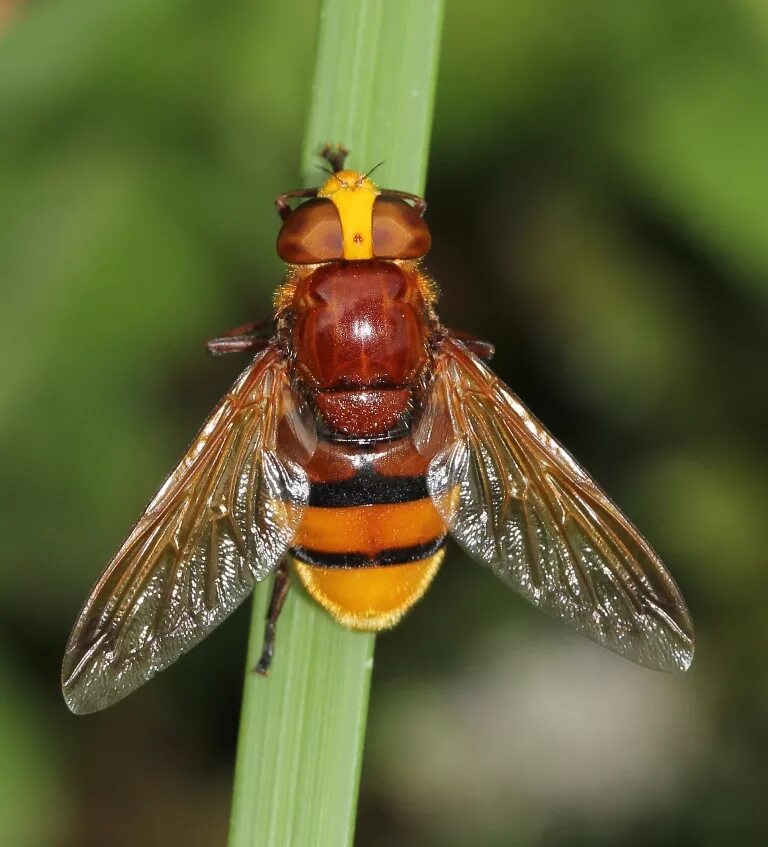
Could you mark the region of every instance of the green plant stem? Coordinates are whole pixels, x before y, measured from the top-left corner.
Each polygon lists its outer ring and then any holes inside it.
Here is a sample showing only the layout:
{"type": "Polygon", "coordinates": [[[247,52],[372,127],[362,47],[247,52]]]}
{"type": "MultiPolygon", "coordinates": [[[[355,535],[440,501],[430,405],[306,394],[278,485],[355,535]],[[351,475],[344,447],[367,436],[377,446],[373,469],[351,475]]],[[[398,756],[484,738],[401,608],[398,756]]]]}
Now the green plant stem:
{"type": "MultiPolygon", "coordinates": [[[[374,643],[373,635],[345,630],[293,584],[278,625],[276,653],[270,678],[264,679],[252,673],[261,651],[265,611],[272,585],[263,585],[256,591],[248,650],[229,842],[229,847],[341,847],[352,844],[374,643]]],[[[318,50],[303,160],[305,184],[318,185],[317,152],[324,143],[342,144],[352,152],[347,165],[364,171],[383,161],[375,179],[381,185],[414,192],[423,192],[442,15],[442,0],[325,0],[321,3],[318,50]]]]}

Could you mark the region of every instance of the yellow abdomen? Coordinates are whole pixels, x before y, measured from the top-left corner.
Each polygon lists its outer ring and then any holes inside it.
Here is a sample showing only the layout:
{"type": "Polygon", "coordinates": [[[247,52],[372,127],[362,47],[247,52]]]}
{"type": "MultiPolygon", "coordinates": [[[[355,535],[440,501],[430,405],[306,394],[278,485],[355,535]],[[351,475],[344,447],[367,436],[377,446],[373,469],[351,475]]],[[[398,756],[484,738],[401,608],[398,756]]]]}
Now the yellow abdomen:
{"type": "Polygon", "coordinates": [[[443,560],[446,529],[428,494],[424,474],[427,462],[417,453],[409,437],[370,446],[322,442],[310,466],[310,500],[290,552],[296,573],[309,594],[345,626],[365,630],[378,630],[393,626],[424,594],[443,560]]]}
{"type": "Polygon", "coordinates": [[[400,619],[426,592],[444,557],[444,548],[426,559],[405,564],[344,569],[340,568],[323,568],[306,564],[294,558],[293,563],[296,571],[308,593],[342,625],[355,629],[377,631],[394,626],[400,619]]]}

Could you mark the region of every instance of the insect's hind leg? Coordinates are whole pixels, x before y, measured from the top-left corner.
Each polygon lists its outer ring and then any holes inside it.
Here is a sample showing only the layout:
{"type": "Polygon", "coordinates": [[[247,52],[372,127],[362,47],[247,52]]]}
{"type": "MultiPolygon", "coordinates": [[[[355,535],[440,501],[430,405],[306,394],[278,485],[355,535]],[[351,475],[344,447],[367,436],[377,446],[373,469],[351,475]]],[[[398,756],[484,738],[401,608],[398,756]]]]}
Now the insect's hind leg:
{"type": "Polygon", "coordinates": [[[288,563],[284,558],[277,568],[271,597],[266,619],[262,651],[259,661],[253,671],[266,677],[273,658],[276,632],[276,624],[290,586],[290,575],[288,563]]]}

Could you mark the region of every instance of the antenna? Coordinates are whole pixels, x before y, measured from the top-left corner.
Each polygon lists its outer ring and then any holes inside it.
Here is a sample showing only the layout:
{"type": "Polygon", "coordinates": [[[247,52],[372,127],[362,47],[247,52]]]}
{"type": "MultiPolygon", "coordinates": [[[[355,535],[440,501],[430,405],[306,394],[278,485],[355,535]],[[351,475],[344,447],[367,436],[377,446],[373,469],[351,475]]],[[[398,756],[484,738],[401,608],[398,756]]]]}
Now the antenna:
{"type": "Polygon", "coordinates": [[[348,149],[339,144],[334,145],[326,144],[322,149],[319,154],[332,168],[332,173],[336,173],[344,169],[344,163],[349,153],[348,149]]]}

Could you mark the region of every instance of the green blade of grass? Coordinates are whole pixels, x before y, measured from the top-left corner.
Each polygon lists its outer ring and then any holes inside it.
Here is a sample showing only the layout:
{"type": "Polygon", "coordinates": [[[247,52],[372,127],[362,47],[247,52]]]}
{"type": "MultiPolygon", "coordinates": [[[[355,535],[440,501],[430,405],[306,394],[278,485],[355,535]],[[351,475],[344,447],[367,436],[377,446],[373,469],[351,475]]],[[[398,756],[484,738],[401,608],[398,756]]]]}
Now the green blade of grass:
{"type": "MultiPolygon", "coordinates": [[[[352,844],[373,652],[374,636],[345,630],[293,585],[278,625],[276,656],[269,680],[251,673],[261,651],[264,616],[271,585],[257,590],[253,610],[237,757],[229,847],[341,847],[352,844]]],[[[424,187],[443,3],[437,0],[324,0],[320,6],[319,42],[303,161],[305,185],[320,183],[316,153],[324,143],[341,144],[351,150],[348,166],[366,171],[383,160],[375,178],[380,185],[420,193],[424,187]]]]}
{"type": "Polygon", "coordinates": [[[304,175],[310,185],[317,183],[316,154],[322,143],[341,143],[351,151],[348,166],[365,171],[383,161],[375,176],[377,184],[414,192],[423,192],[431,125],[443,2],[438,0],[326,0],[321,4],[318,55],[312,92],[312,103],[304,147],[303,163],[304,175]]]}

